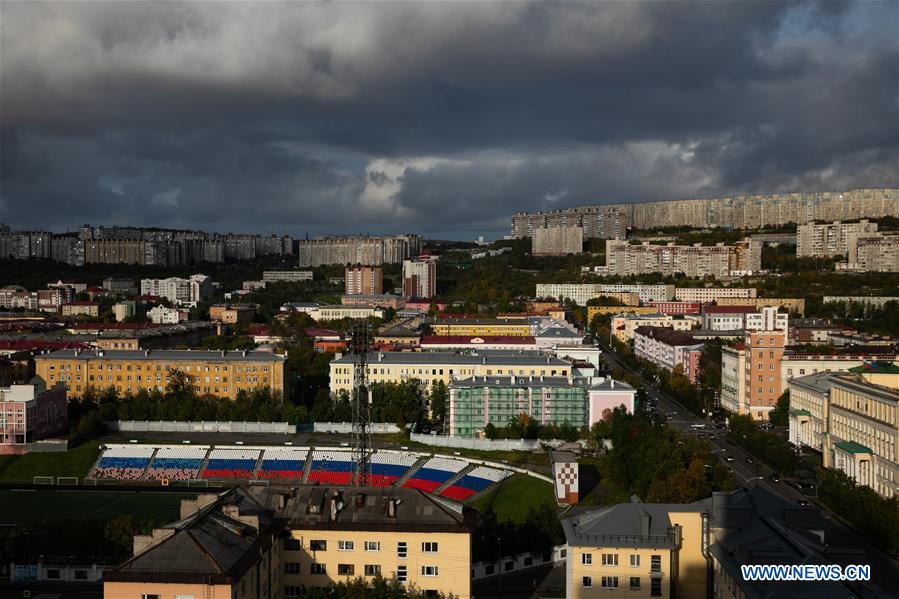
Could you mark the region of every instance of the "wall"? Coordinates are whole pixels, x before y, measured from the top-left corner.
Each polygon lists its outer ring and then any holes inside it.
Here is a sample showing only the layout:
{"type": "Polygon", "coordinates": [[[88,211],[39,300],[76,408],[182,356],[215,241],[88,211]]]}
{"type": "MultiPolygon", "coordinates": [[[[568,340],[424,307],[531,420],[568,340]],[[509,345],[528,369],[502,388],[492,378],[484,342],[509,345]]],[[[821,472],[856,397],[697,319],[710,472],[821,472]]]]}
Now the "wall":
{"type": "Polygon", "coordinates": [[[550,563],[558,567],[566,562],[567,549],[566,545],[553,546],[551,551],[546,554],[529,553],[517,554],[503,558],[495,562],[477,562],[472,564],[471,573],[472,580],[478,580],[502,574],[509,574],[550,563]]]}
{"type": "MultiPolygon", "coordinates": [[[[352,423],[346,422],[313,422],[312,432],[316,432],[339,433],[348,434],[352,433],[352,423]]],[[[403,431],[399,427],[392,423],[371,423],[370,425],[372,434],[380,434],[399,433],[403,431]]]]}
{"type": "Polygon", "coordinates": [[[496,440],[482,439],[476,439],[412,433],[409,437],[411,441],[439,447],[454,447],[479,450],[513,450],[536,451],[541,450],[543,445],[557,446],[565,442],[560,440],[514,439],[500,439],[496,440]]]}
{"type": "Polygon", "coordinates": [[[225,433],[269,433],[292,434],[296,433],[296,426],[285,422],[234,422],[200,421],[196,422],[188,421],[112,421],[106,423],[107,429],[112,431],[131,432],[202,432],[225,433]]]}

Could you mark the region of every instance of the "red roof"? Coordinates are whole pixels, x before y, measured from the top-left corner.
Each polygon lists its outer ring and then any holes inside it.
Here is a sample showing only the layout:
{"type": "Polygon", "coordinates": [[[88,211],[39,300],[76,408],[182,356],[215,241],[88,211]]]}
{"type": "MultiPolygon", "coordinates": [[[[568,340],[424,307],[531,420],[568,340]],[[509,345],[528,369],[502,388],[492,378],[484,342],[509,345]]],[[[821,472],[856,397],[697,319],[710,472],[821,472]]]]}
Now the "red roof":
{"type": "Polygon", "coordinates": [[[79,342],[60,341],[38,340],[32,340],[24,339],[22,340],[0,340],[0,350],[25,351],[48,349],[56,350],[63,349],[89,349],[90,345],[79,342]]]}
{"type": "Polygon", "coordinates": [[[420,345],[437,344],[467,344],[474,345],[503,343],[506,344],[531,345],[536,344],[533,336],[477,336],[449,335],[447,336],[423,336],[420,341],[420,345]],[[480,342],[474,342],[472,341],[479,338],[480,342]]]}
{"type": "Polygon", "coordinates": [[[304,329],[305,336],[312,337],[318,338],[323,337],[342,337],[340,332],[324,328],[314,327],[308,327],[304,329]]]}
{"type": "Polygon", "coordinates": [[[739,314],[744,313],[752,313],[757,311],[756,306],[724,306],[710,305],[705,308],[705,313],[735,313],[739,314]]]}

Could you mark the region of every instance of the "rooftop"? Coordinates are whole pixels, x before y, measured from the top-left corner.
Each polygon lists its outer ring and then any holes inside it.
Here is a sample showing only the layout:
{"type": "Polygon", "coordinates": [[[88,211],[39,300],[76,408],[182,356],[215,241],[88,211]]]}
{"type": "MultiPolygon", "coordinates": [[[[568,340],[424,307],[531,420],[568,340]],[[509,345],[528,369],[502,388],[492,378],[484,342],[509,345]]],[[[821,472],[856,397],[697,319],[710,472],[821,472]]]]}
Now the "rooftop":
{"type": "MultiPolygon", "coordinates": [[[[565,367],[571,364],[559,358],[530,354],[508,353],[490,353],[473,351],[464,353],[452,352],[373,352],[368,354],[368,363],[374,365],[378,363],[391,364],[408,364],[431,365],[445,364],[466,365],[483,364],[512,365],[545,365],[565,367]]],[[[331,361],[340,364],[353,364],[353,356],[346,355],[331,361]]]]}
{"type": "Polygon", "coordinates": [[[860,366],[848,369],[851,372],[866,374],[899,374],[899,366],[892,362],[886,361],[877,361],[873,362],[866,362],[860,366]]]}
{"type": "Polygon", "coordinates": [[[456,345],[467,344],[475,345],[484,344],[495,344],[499,343],[523,345],[535,345],[535,338],[531,336],[476,336],[454,335],[444,335],[442,336],[423,336],[421,339],[421,345],[458,344],[456,345]]]}
{"type": "Polygon", "coordinates": [[[659,340],[659,341],[668,345],[677,346],[695,345],[698,344],[692,335],[671,329],[662,327],[656,327],[640,326],[635,329],[635,335],[639,335],[659,340]]]}
{"type": "Polygon", "coordinates": [[[35,360],[55,359],[76,360],[91,360],[101,358],[109,360],[168,360],[172,361],[185,360],[210,360],[233,361],[286,361],[286,356],[269,352],[258,351],[188,350],[95,350],[62,349],[51,353],[35,356],[35,360]]]}

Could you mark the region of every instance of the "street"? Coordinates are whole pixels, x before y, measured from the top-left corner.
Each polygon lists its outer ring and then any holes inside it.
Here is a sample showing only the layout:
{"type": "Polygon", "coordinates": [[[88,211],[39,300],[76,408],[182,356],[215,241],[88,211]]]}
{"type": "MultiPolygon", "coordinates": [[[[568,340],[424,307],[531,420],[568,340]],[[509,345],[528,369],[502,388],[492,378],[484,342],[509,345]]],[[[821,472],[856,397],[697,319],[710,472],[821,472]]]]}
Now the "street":
{"type": "MultiPolygon", "coordinates": [[[[710,424],[701,431],[713,435],[708,439],[713,447],[713,453],[732,469],[739,485],[758,485],[787,500],[798,504],[802,500],[809,500],[820,509],[827,526],[825,541],[829,547],[828,557],[835,563],[842,565],[859,563],[870,564],[872,577],[871,586],[883,597],[899,597],[899,562],[879,547],[872,543],[822,504],[807,496],[785,482],[774,483],[768,477],[774,471],[754,456],[751,464],[745,460],[750,454],[742,448],[727,441],[725,431],[716,430],[710,424]],[[848,553],[840,548],[863,550],[863,555],[848,553]],[[733,456],[733,462],[725,462],[725,455],[733,456]]],[[[658,410],[662,415],[672,415],[667,423],[686,435],[696,432],[691,426],[695,424],[707,424],[704,420],[688,411],[673,399],[661,393],[653,387],[637,372],[629,368],[621,362],[609,347],[600,344],[604,358],[608,364],[628,371],[639,377],[646,390],[648,399],[655,402],[658,410]]]]}

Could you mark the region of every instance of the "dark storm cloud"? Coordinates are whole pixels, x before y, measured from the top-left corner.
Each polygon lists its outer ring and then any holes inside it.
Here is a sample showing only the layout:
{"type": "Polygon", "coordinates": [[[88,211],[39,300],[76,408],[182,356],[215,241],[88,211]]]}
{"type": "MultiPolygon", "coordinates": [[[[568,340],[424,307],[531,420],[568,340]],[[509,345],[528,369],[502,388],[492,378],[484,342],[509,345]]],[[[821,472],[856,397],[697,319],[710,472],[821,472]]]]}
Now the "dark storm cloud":
{"type": "Polygon", "coordinates": [[[892,3],[659,2],[521,3],[67,3],[5,2],[0,7],[0,219],[18,227],[67,228],[84,222],[150,224],[222,230],[304,233],[414,230],[439,236],[505,232],[511,212],[584,203],[898,184],[899,5],[892,3]]]}

